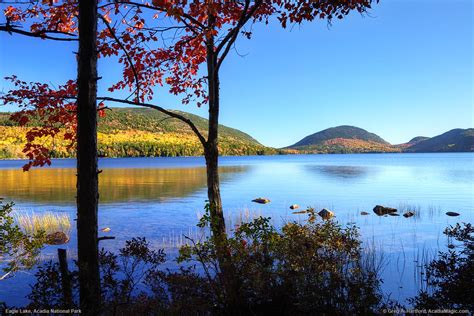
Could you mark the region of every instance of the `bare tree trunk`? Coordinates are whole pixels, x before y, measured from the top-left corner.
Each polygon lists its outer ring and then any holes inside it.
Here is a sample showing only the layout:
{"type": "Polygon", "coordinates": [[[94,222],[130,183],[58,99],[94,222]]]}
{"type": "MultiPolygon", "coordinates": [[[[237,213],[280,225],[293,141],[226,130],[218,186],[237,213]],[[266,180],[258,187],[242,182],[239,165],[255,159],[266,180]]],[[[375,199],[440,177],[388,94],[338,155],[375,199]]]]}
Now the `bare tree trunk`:
{"type": "Polygon", "coordinates": [[[78,81],[77,118],[78,122],[77,137],[77,221],[79,277],[80,287],[80,306],[83,314],[90,315],[99,315],[100,299],[100,279],[98,257],[98,168],[97,143],[97,111],[96,107],[97,87],[97,0],[79,0],[79,43],[78,66],[78,81]]]}
{"type": "Polygon", "coordinates": [[[205,148],[205,155],[207,171],[208,201],[210,205],[211,229],[215,237],[219,239],[226,239],[226,230],[221,198],[219,177],[218,170],[218,157],[219,153],[218,146],[218,128],[219,106],[219,78],[216,69],[216,57],[212,52],[208,52],[208,59],[207,63],[208,69],[209,108],[208,139],[205,148]]]}
{"type": "Polygon", "coordinates": [[[67,254],[66,249],[59,248],[58,251],[58,255],[61,277],[61,282],[62,286],[63,298],[65,306],[63,307],[68,308],[72,308],[73,306],[72,293],[72,289],[70,279],[70,274],[68,268],[67,258],[67,254]]]}
{"type": "Polygon", "coordinates": [[[205,148],[205,156],[207,171],[207,177],[208,197],[210,209],[211,229],[214,241],[216,245],[216,251],[220,267],[225,284],[227,311],[237,314],[239,309],[243,308],[240,303],[239,294],[239,279],[234,266],[227,240],[227,236],[222,204],[218,168],[218,160],[219,152],[218,147],[219,105],[219,78],[217,66],[217,57],[214,53],[214,45],[212,39],[208,39],[207,56],[208,80],[209,113],[208,138],[205,148]]]}

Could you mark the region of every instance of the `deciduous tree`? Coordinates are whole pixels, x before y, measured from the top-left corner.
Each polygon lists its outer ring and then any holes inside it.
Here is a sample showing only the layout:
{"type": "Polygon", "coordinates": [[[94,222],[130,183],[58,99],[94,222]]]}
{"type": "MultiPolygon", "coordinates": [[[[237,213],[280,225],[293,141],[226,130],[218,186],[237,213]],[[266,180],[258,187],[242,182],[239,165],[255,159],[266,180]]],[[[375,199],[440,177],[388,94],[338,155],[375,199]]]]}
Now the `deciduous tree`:
{"type": "MultiPolygon", "coordinates": [[[[226,58],[240,36],[252,38],[252,25],[256,23],[277,23],[285,29],[288,25],[323,19],[330,23],[335,19],[342,19],[352,11],[363,13],[377,0],[320,0],[306,1],[280,0],[230,1],[208,0],[154,0],[150,2],[117,0],[112,2],[99,2],[101,27],[98,31],[98,57],[116,56],[123,67],[122,77],[108,89],[112,92],[127,89],[132,93],[126,100],[111,95],[98,97],[102,102],[114,102],[156,109],[188,124],[195,133],[203,146],[206,160],[209,207],[212,233],[218,246],[222,267],[231,269],[226,250],[226,230],[220,191],[218,169],[218,130],[220,105],[220,71],[226,58]],[[156,86],[167,85],[170,93],[182,96],[182,104],[194,103],[198,106],[207,105],[209,124],[207,132],[201,131],[189,120],[175,112],[166,110],[163,106],[151,103],[156,86]]],[[[14,33],[25,32],[14,26],[14,22],[40,18],[40,22],[31,24],[29,36],[48,38],[60,36],[61,40],[71,40],[70,32],[74,33],[74,1],[68,1],[56,6],[51,0],[34,6],[21,9],[10,6],[5,11],[7,22],[1,29],[14,33]]],[[[25,83],[13,77],[12,82],[20,87],[2,98],[7,103],[20,103],[27,99],[29,105],[34,104],[35,114],[41,108],[50,110],[41,113],[48,123],[62,120],[61,114],[68,101],[76,97],[73,81],[55,90],[46,85],[25,83]]],[[[57,126],[55,122],[50,128],[34,130],[29,147],[25,148],[31,159],[31,165],[49,163],[48,150],[32,142],[39,136],[57,134],[57,126]]],[[[27,122],[29,113],[24,112],[14,117],[21,122],[27,122]]],[[[76,130],[71,123],[71,133],[65,133],[69,136],[76,130]]]]}

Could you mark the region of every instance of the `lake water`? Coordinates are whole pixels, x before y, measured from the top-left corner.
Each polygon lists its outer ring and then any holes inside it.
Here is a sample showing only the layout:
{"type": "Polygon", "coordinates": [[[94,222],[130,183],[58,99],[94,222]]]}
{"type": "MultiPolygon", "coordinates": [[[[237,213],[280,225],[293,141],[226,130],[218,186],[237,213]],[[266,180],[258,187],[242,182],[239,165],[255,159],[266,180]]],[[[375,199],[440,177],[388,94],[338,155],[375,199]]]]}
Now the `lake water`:
{"type": "MultiPolygon", "coordinates": [[[[360,228],[363,244],[384,254],[383,289],[391,298],[402,300],[414,295],[420,286],[418,263],[435,254],[446,245],[443,229],[458,222],[474,222],[474,153],[443,153],[439,154],[365,154],[343,155],[299,155],[220,158],[221,189],[225,213],[230,227],[241,219],[259,215],[270,216],[277,226],[287,221],[303,221],[306,215],[294,215],[288,206],[296,203],[303,208],[310,206],[316,209],[328,208],[334,211],[340,224],[354,223],[360,228]],[[377,203],[402,210],[414,210],[416,215],[410,218],[398,217],[378,217],[371,210],[377,203]],[[272,202],[261,206],[250,201],[257,197],[268,197],[272,202]],[[449,217],[444,214],[449,210],[462,214],[458,217],[449,217]],[[367,211],[371,215],[361,216],[360,211],[367,211]]],[[[196,226],[206,199],[206,178],[203,158],[133,158],[101,160],[99,227],[111,227],[111,232],[99,234],[115,236],[117,240],[101,242],[101,246],[113,250],[122,246],[125,240],[143,235],[156,247],[163,247],[169,255],[168,267],[174,265],[172,258],[184,234],[198,234],[196,226]]],[[[17,212],[65,212],[75,219],[75,160],[55,160],[51,167],[38,169],[25,173],[21,169],[23,161],[0,161],[0,196],[15,202],[17,212]]],[[[25,304],[28,285],[33,279],[30,271],[0,282],[0,300],[15,305],[25,304]]],[[[71,257],[75,255],[75,232],[73,228],[71,241],[66,246],[71,257]]],[[[44,258],[55,257],[56,247],[50,246],[43,251],[44,258]]]]}

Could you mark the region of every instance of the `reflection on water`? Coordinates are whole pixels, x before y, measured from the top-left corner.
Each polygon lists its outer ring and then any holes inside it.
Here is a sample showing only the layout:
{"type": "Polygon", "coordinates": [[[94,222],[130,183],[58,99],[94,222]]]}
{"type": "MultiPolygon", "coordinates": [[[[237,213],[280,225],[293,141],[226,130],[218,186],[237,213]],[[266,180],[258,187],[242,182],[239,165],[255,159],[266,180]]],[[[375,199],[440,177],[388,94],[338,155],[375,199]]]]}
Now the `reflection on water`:
{"type": "MultiPolygon", "coordinates": [[[[388,261],[382,274],[384,291],[393,298],[402,300],[415,294],[419,284],[412,280],[416,272],[413,262],[419,260],[419,252],[435,252],[446,242],[442,233],[445,228],[459,221],[472,223],[474,219],[474,153],[446,153],[442,154],[368,154],[346,155],[300,155],[245,157],[221,157],[221,190],[228,227],[248,214],[270,216],[276,225],[293,220],[301,221],[307,219],[306,215],[292,214],[289,206],[293,204],[317,209],[328,208],[336,213],[335,219],[342,224],[354,223],[359,227],[363,244],[378,250],[388,261]],[[398,208],[401,214],[406,210],[415,211],[415,217],[376,217],[371,210],[377,204],[398,208]],[[250,202],[257,197],[269,198],[271,203],[263,205],[250,202]],[[459,217],[445,216],[446,210],[461,213],[459,217]],[[370,215],[362,216],[360,211],[368,211],[370,215]]],[[[116,251],[127,239],[144,236],[157,248],[167,244],[164,240],[176,240],[184,234],[190,235],[202,213],[206,197],[206,178],[203,158],[184,158],[169,158],[100,159],[99,164],[104,171],[100,176],[101,194],[99,210],[99,227],[110,227],[115,240],[103,244],[107,249],[116,251]]],[[[0,196],[16,202],[18,211],[48,211],[67,212],[73,219],[75,215],[75,160],[53,160],[53,168],[36,169],[26,173],[21,172],[22,161],[0,161],[0,196]]],[[[0,299],[19,305],[24,304],[31,275],[22,274],[0,283],[0,299]]],[[[66,247],[73,258],[75,251],[74,230],[71,241],[66,247]]],[[[171,269],[176,266],[171,251],[167,249],[171,269]]],[[[48,251],[56,256],[55,247],[48,251]]]]}
{"type": "MultiPolygon", "coordinates": [[[[352,179],[361,178],[367,176],[369,173],[369,168],[360,166],[344,166],[322,165],[306,165],[305,167],[307,171],[316,172],[324,176],[329,178],[352,179]]],[[[373,170],[370,171],[373,173],[373,170]]]]}
{"type": "MultiPolygon", "coordinates": [[[[105,169],[100,176],[100,203],[117,203],[129,201],[161,201],[173,198],[182,198],[190,195],[206,186],[206,175],[205,168],[194,168],[152,169],[105,169]]],[[[75,169],[35,169],[27,172],[17,169],[0,169],[0,192],[1,196],[14,201],[27,201],[60,204],[70,204],[74,203],[76,183],[75,169]]],[[[243,166],[232,166],[220,168],[221,181],[229,180],[236,174],[245,172],[249,167],[243,166]]]]}

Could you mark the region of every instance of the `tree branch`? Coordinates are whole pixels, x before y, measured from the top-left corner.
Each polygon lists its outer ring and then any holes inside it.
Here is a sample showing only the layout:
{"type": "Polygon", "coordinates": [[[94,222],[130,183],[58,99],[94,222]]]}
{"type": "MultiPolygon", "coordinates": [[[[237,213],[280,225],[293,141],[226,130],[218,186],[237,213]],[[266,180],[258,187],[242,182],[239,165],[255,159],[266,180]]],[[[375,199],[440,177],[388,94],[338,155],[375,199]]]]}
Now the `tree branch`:
{"type": "MultiPolygon", "coordinates": [[[[115,3],[121,4],[130,5],[142,8],[144,8],[161,12],[165,13],[168,11],[164,9],[163,8],[154,6],[144,3],[139,3],[131,1],[126,1],[116,0],[116,1],[109,3],[112,4],[117,4],[115,3]]],[[[190,15],[183,12],[180,16],[182,21],[186,24],[184,20],[181,18],[184,18],[188,20],[202,29],[205,29],[205,26],[196,19],[190,15]]],[[[101,6],[101,8],[107,6],[108,4],[101,6]]],[[[192,29],[193,27],[191,26],[187,26],[192,29]]]]}
{"type": "Polygon", "coordinates": [[[235,33],[238,33],[238,29],[243,25],[243,22],[246,16],[247,11],[250,5],[250,0],[246,0],[244,8],[238,22],[237,23],[235,27],[231,30],[229,32],[219,44],[216,49],[216,53],[217,55],[220,51],[229,40],[233,37],[235,33]]]}
{"type": "Polygon", "coordinates": [[[258,9],[261,5],[263,1],[261,0],[255,1],[255,3],[249,12],[248,9],[250,4],[250,0],[246,0],[245,6],[241,16],[237,24],[227,35],[218,46],[216,50],[217,56],[223,47],[224,50],[219,59],[216,67],[219,71],[220,66],[230,50],[232,46],[235,42],[239,33],[242,28],[248,21],[258,9]]]}
{"type": "Polygon", "coordinates": [[[129,63],[135,78],[136,86],[136,93],[137,101],[139,101],[139,94],[140,90],[139,83],[138,74],[135,67],[132,59],[128,52],[125,48],[123,44],[116,35],[115,32],[103,15],[100,14],[98,15],[104,23],[114,39],[121,48],[123,51],[129,63]]]}
{"type": "Polygon", "coordinates": [[[9,25],[3,25],[1,26],[0,27],[0,31],[8,32],[10,34],[15,33],[31,37],[35,37],[37,38],[54,40],[59,41],[78,41],[78,39],[76,38],[66,38],[58,37],[47,35],[47,33],[51,33],[62,34],[70,36],[75,36],[74,34],[56,31],[44,31],[32,32],[26,31],[13,27],[9,25]]]}

